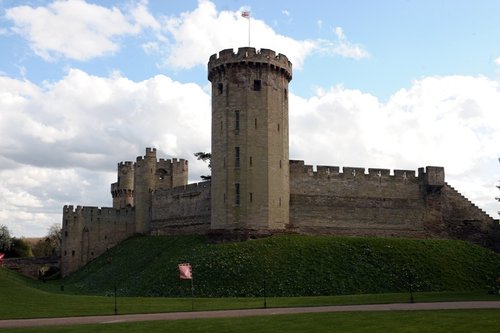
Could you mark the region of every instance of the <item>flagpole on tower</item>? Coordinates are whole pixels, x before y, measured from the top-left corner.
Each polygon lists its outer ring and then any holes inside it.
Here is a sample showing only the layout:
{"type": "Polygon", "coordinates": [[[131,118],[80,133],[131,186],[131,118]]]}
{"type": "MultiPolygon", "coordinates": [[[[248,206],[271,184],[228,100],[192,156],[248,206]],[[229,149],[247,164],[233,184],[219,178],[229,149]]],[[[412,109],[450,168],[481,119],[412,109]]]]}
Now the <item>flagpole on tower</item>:
{"type": "Polygon", "coordinates": [[[248,21],[248,47],[252,46],[251,45],[251,37],[250,32],[251,34],[250,19],[250,11],[242,11],[241,16],[247,19],[248,21]]]}

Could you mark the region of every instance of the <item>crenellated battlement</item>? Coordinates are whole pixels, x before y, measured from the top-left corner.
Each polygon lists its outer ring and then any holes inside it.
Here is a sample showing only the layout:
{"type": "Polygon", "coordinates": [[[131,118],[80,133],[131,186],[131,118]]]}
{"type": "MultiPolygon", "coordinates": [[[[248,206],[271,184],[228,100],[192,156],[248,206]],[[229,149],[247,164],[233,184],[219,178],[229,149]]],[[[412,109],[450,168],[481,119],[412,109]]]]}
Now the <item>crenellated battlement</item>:
{"type": "Polygon", "coordinates": [[[86,217],[100,217],[105,218],[104,220],[115,217],[126,216],[133,214],[134,210],[130,207],[127,208],[117,209],[110,207],[83,206],[78,206],[74,207],[73,205],[65,205],[63,208],[63,218],[69,218],[71,217],[76,218],[80,217],[85,219],[87,221],[86,217]]]}
{"type": "Polygon", "coordinates": [[[211,182],[209,181],[204,181],[206,182],[193,183],[181,186],[179,186],[169,189],[158,190],[156,194],[167,194],[167,193],[176,195],[181,194],[187,194],[201,191],[210,188],[211,182]]]}
{"type": "MultiPolygon", "coordinates": [[[[423,179],[426,174],[427,176],[426,170],[430,170],[431,174],[436,174],[435,169],[440,167],[435,167],[419,168],[417,177],[416,170],[401,170],[395,169],[392,174],[390,169],[370,168],[354,167],[349,167],[329,166],[319,165],[315,167],[312,165],[307,165],[301,160],[290,160],[290,175],[301,177],[305,176],[323,178],[340,178],[347,179],[370,180],[378,180],[382,179],[400,181],[406,181],[418,179],[423,179]]],[[[439,178],[439,172],[437,172],[437,178],[439,178]]],[[[442,175],[444,182],[444,172],[442,175]]]]}
{"type": "Polygon", "coordinates": [[[130,168],[134,166],[134,163],[131,161],[121,161],[123,162],[119,162],[117,166],[119,169],[124,168],[130,168]]]}
{"type": "Polygon", "coordinates": [[[236,53],[231,49],[226,49],[221,51],[217,54],[212,55],[209,60],[208,67],[208,80],[212,81],[213,75],[215,71],[226,66],[232,66],[242,64],[246,66],[249,64],[258,64],[268,66],[283,72],[289,81],[292,79],[292,64],[285,55],[281,54],[276,55],[275,51],[268,49],[263,49],[257,50],[251,47],[240,47],[236,53]]]}

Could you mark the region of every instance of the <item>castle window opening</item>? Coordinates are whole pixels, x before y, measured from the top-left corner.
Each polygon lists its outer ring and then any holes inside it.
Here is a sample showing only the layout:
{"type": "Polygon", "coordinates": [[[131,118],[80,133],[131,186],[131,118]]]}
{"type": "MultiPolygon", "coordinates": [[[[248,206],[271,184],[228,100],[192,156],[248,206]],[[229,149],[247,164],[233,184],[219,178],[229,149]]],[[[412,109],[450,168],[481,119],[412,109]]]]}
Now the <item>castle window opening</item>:
{"type": "Polygon", "coordinates": [[[279,167],[281,170],[282,166],[282,162],[283,161],[279,160],[279,167]]]}
{"type": "Polygon", "coordinates": [[[257,118],[255,118],[254,121],[254,126],[256,130],[258,126],[257,125],[257,118]]]}
{"type": "Polygon", "coordinates": [[[260,91],[261,89],[261,80],[254,80],[253,89],[255,91],[260,91]]]}
{"type": "Polygon", "coordinates": [[[281,201],[281,196],[279,199],[278,205],[280,208],[282,204],[281,201]]]}
{"type": "Polygon", "coordinates": [[[251,192],[249,194],[249,198],[251,204],[253,201],[253,193],[251,192]]]}
{"type": "Polygon", "coordinates": [[[223,83],[218,83],[217,86],[217,90],[219,95],[221,95],[223,92],[223,83]]]}
{"type": "Polygon", "coordinates": [[[72,250],[72,255],[74,258],[75,254],[75,250],[72,250]]]}
{"type": "Polygon", "coordinates": [[[238,168],[240,167],[240,147],[235,147],[235,167],[238,168]]]}
{"type": "Polygon", "coordinates": [[[250,156],[249,159],[249,164],[251,167],[253,163],[252,162],[252,156],[250,156]]]}
{"type": "Polygon", "coordinates": [[[222,136],[223,132],[223,123],[221,120],[220,125],[220,133],[222,136]]]}
{"type": "Polygon", "coordinates": [[[277,131],[280,132],[280,125],[278,122],[277,127],[277,131]]]}
{"type": "Polygon", "coordinates": [[[236,205],[240,205],[240,185],[239,183],[235,183],[235,203],[236,205]]]}
{"type": "Polygon", "coordinates": [[[235,111],[235,130],[238,131],[240,130],[240,111],[235,111]]]}
{"type": "Polygon", "coordinates": [[[65,249],[64,254],[65,257],[67,255],[67,251],[65,249]]]}
{"type": "Polygon", "coordinates": [[[68,233],[69,232],[65,231],[65,237],[68,237],[68,233]]]}
{"type": "Polygon", "coordinates": [[[284,97],[286,101],[288,97],[288,92],[286,88],[284,90],[284,97]]]}
{"type": "Polygon", "coordinates": [[[223,202],[226,203],[226,193],[224,193],[223,196],[223,202]]]}

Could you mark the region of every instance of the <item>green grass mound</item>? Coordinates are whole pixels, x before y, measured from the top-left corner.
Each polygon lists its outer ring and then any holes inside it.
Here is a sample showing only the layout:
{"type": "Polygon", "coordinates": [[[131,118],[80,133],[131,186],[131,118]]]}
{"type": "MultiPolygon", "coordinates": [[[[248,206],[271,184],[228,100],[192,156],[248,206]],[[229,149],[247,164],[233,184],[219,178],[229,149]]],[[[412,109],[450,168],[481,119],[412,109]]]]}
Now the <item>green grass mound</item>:
{"type": "Polygon", "coordinates": [[[410,283],[414,291],[447,291],[486,290],[493,285],[500,270],[500,255],[484,248],[460,241],[399,239],[391,238],[352,238],[320,236],[287,235],[227,244],[208,244],[203,236],[138,237],[129,240],[112,249],[79,271],[64,280],[50,283],[59,285],[64,284],[67,291],[76,293],[112,295],[116,284],[118,296],[190,296],[190,281],[179,281],[177,267],[179,263],[190,262],[193,268],[195,296],[202,297],[260,296],[265,292],[269,296],[302,296],[402,292],[408,291],[410,283]]]}

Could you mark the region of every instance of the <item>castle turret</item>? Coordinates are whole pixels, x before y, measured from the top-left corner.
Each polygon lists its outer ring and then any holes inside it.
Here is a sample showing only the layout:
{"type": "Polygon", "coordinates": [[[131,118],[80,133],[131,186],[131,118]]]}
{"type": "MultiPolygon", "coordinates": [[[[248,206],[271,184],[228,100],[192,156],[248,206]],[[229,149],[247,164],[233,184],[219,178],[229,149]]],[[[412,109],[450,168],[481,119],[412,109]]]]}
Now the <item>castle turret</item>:
{"type": "Polygon", "coordinates": [[[113,199],[113,208],[118,209],[124,208],[128,206],[134,206],[134,166],[132,162],[119,162],[117,168],[117,178],[118,178],[116,183],[111,184],[111,192],[113,199]]]}
{"type": "Polygon", "coordinates": [[[212,213],[211,221],[212,229],[237,229],[270,230],[284,229],[289,219],[289,175],[288,84],[292,77],[292,65],[283,54],[276,55],[274,51],[265,49],[257,51],[252,47],[239,48],[237,54],[231,49],[221,51],[218,55],[211,55],[208,65],[208,78],[212,85],[212,213]]]}
{"type": "Polygon", "coordinates": [[[156,148],[146,148],[146,155],[143,157],[137,157],[135,166],[134,189],[135,208],[136,216],[136,233],[146,234],[149,232],[151,216],[152,193],[155,189],[156,169],[156,148]]]}

